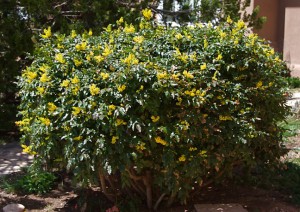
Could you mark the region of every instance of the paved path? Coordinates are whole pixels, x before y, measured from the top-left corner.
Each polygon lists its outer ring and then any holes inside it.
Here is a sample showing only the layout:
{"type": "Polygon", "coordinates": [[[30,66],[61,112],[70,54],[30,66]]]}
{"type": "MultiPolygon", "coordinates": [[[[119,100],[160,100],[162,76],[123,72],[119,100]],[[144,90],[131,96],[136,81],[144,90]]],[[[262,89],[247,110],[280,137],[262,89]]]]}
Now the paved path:
{"type": "Polygon", "coordinates": [[[22,148],[18,142],[14,142],[3,145],[0,146],[0,176],[1,176],[15,172],[20,171],[22,167],[26,167],[27,166],[32,162],[33,158],[33,156],[22,152],[22,148]]]}

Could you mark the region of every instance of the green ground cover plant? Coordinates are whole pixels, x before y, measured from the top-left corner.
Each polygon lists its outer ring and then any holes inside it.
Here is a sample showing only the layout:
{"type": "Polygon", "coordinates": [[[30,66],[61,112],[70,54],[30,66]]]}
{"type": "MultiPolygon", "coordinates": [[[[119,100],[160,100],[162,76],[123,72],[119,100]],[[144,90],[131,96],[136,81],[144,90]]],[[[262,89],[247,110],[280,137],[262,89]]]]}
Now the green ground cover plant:
{"type": "Polygon", "coordinates": [[[109,25],[101,35],[93,36],[91,31],[79,35],[74,31],[69,35],[56,34],[52,36],[51,28],[45,29],[42,38],[36,48],[32,64],[24,70],[18,80],[21,120],[16,122],[23,134],[24,151],[36,155],[35,159],[47,164],[47,167],[55,167],[72,171],[78,180],[87,185],[99,182],[103,192],[107,197],[115,201],[125,195],[145,200],[149,208],[157,208],[162,201],[165,205],[171,205],[175,200],[185,203],[193,190],[206,186],[212,182],[221,181],[232,174],[235,167],[277,166],[283,152],[281,148],[283,130],[277,123],[283,120],[288,113],[284,88],[287,84],[283,77],[289,74],[285,64],[267,43],[248,31],[243,21],[234,22],[228,17],[227,22],[219,26],[196,24],[190,27],[170,28],[158,26],[151,21],[152,14],[150,10],[144,10],[138,27],[125,23],[122,18],[114,25],[109,25]]]}

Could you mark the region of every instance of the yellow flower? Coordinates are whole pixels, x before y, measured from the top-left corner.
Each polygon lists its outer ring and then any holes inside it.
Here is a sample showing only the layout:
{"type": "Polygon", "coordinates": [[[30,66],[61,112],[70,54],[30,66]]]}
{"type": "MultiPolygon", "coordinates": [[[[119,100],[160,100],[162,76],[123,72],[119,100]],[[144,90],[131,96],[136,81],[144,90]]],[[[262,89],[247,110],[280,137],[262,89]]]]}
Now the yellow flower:
{"type": "Polygon", "coordinates": [[[91,36],[93,35],[92,29],[89,29],[88,35],[91,36]]]}
{"type": "Polygon", "coordinates": [[[104,49],[102,54],[105,58],[106,57],[112,53],[114,51],[111,49],[110,48],[108,45],[105,45],[105,49],[104,49]]]}
{"type": "Polygon", "coordinates": [[[182,34],[178,33],[175,35],[175,38],[179,40],[183,38],[182,34]]]}
{"type": "Polygon", "coordinates": [[[189,151],[196,151],[198,149],[195,147],[191,147],[190,146],[189,151]]]}
{"type": "Polygon", "coordinates": [[[204,63],[200,66],[200,70],[205,70],[207,67],[206,63],[204,63]]]}
{"type": "Polygon", "coordinates": [[[138,64],[139,60],[136,58],[134,54],[130,53],[126,58],[121,60],[121,61],[129,66],[131,65],[135,65],[138,64]]]}
{"type": "Polygon", "coordinates": [[[180,106],[182,102],[182,98],[181,97],[177,97],[177,101],[179,101],[175,103],[177,104],[175,105],[180,106]]]}
{"type": "Polygon", "coordinates": [[[63,80],[63,82],[61,84],[62,87],[68,87],[70,83],[70,80],[63,80]]]}
{"type": "Polygon", "coordinates": [[[140,44],[144,41],[144,37],[142,36],[135,36],[133,39],[133,41],[140,44]]]}
{"type": "Polygon", "coordinates": [[[165,72],[161,73],[157,73],[157,79],[159,80],[167,78],[167,73],[165,72]]]}
{"type": "Polygon", "coordinates": [[[80,80],[76,75],[71,81],[72,84],[75,84],[80,83],[80,80]]]}
{"type": "Polygon", "coordinates": [[[117,25],[121,25],[124,21],[124,18],[122,16],[120,19],[116,21],[117,25]]]}
{"type": "Polygon", "coordinates": [[[112,113],[116,108],[116,106],[114,105],[110,105],[108,106],[109,110],[108,115],[112,115],[112,113]]]}
{"type": "Polygon", "coordinates": [[[26,73],[28,80],[26,81],[31,82],[33,82],[31,81],[37,77],[37,73],[35,72],[33,72],[29,71],[28,73],[27,71],[27,75],[26,73]]]}
{"type": "Polygon", "coordinates": [[[44,125],[49,126],[51,123],[50,119],[41,117],[39,119],[44,125]]]}
{"type": "Polygon", "coordinates": [[[55,55],[55,60],[56,60],[61,63],[64,64],[66,62],[64,58],[63,54],[59,53],[55,55]]]}
{"type": "Polygon", "coordinates": [[[47,65],[43,64],[39,69],[40,71],[45,72],[51,68],[47,65]]]}
{"type": "Polygon", "coordinates": [[[189,129],[190,124],[185,120],[186,121],[182,121],[181,124],[184,125],[183,127],[183,131],[184,129],[185,131],[189,129]]]}
{"type": "Polygon", "coordinates": [[[126,88],[126,85],[119,85],[117,88],[119,92],[123,92],[126,88]]]}
{"type": "Polygon", "coordinates": [[[80,86],[77,86],[73,88],[72,91],[73,95],[77,95],[80,89],[80,86]]]}
{"type": "Polygon", "coordinates": [[[18,126],[24,126],[29,125],[30,121],[30,119],[26,118],[20,121],[16,121],[15,124],[18,126]]]}
{"type": "Polygon", "coordinates": [[[222,31],[220,32],[220,36],[222,39],[226,37],[226,33],[222,31]]]}
{"type": "Polygon", "coordinates": [[[164,146],[168,145],[166,144],[168,143],[159,136],[158,135],[155,139],[155,142],[164,146]]]}
{"type": "Polygon", "coordinates": [[[179,79],[180,73],[176,74],[172,74],[172,79],[176,80],[177,82],[179,79]]]}
{"type": "Polygon", "coordinates": [[[76,116],[81,112],[81,108],[79,107],[72,107],[73,110],[72,113],[75,117],[76,116]]]}
{"type": "Polygon", "coordinates": [[[205,38],[204,40],[204,48],[205,50],[208,46],[208,42],[205,38]]]}
{"type": "Polygon", "coordinates": [[[74,141],[78,141],[82,140],[82,136],[78,136],[73,138],[74,141]]]}
{"type": "Polygon", "coordinates": [[[75,66],[79,67],[77,66],[79,66],[83,63],[81,62],[83,61],[75,59],[73,60],[75,64],[75,66]]]}
{"type": "Polygon", "coordinates": [[[45,33],[40,36],[45,39],[51,37],[52,33],[51,32],[51,27],[48,27],[48,29],[46,29],[43,30],[44,32],[45,33]]]}
{"type": "Polygon", "coordinates": [[[113,144],[117,143],[115,142],[120,138],[118,136],[113,136],[111,142],[113,144]]]}
{"type": "Polygon", "coordinates": [[[109,78],[109,74],[107,73],[100,73],[101,76],[103,80],[107,80],[105,79],[109,78]]]}
{"type": "Polygon", "coordinates": [[[141,11],[143,12],[142,13],[146,20],[150,20],[151,19],[153,15],[151,10],[149,9],[145,9],[141,11]]]}
{"type": "Polygon", "coordinates": [[[40,95],[44,94],[45,90],[45,88],[43,87],[37,87],[37,90],[40,95]]]}
{"type": "Polygon", "coordinates": [[[133,25],[131,23],[128,27],[127,23],[124,29],[124,32],[127,33],[134,33],[135,31],[135,29],[133,25]]]}
{"type": "Polygon", "coordinates": [[[93,84],[89,87],[91,95],[96,95],[100,93],[100,88],[99,88],[94,84],[93,84]]]}
{"type": "Polygon", "coordinates": [[[183,74],[186,78],[191,79],[195,77],[190,73],[185,70],[184,72],[183,70],[183,74]]]}
{"type": "Polygon", "coordinates": [[[54,103],[50,102],[48,104],[48,109],[50,112],[54,112],[57,108],[57,107],[54,103]]]}
{"type": "Polygon", "coordinates": [[[161,116],[151,116],[152,123],[153,121],[154,123],[158,121],[159,121],[160,117],[161,116]]]}
{"type": "Polygon", "coordinates": [[[263,83],[264,82],[261,81],[257,82],[256,87],[257,88],[261,88],[263,84],[263,83]]]}
{"type": "Polygon", "coordinates": [[[41,80],[39,81],[44,83],[50,81],[50,79],[45,72],[44,75],[43,73],[40,79],[41,80]]]}
{"type": "Polygon", "coordinates": [[[182,162],[186,161],[186,159],[185,155],[181,155],[178,160],[178,161],[182,162]]]}
{"type": "Polygon", "coordinates": [[[216,59],[217,61],[222,60],[223,57],[222,54],[218,54],[218,55],[216,59]]]}
{"type": "Polygon", "coordinates": [[[230,16],[227,16],[227,21],[226,19],[227,23],[231,24],[233,22],[230,16]]]}
{"type": "Polygon", "coordinates": [[[96,56],[94,56],[94,60],[95,59],[97,63],[101,63],[104,59],[104,57],[100,55],[96,56]]]}
{"type": "Polygon", "coordinates": [[[77,31],[73,30],[71,32],[71,37],[74,38],[77,36],[76,32],[77,31]]]}
{"type": "Polygon", "coordinates": [[[126,122],[125,121],[121,119],[117,119],[116,122],[116,126],[125,125],[128,123],[126,122]]]}
{"type": "Polygon", "coordinates": [[[239,20],[236,24],[237,29],[241,29],[246,28],[246,26],[244,22],[242,21],[244,20],[239,20]]]}
{"type": "Polygon", "coordinates": [[[22,145],[20,146],[24,149],[22,151],[25,153],[32,155],[36,155],[37,153],[34,151],[32,151],[32,147],[30,146],[22,145]]]}
{"type": "Polygon", "coordinates": [[[81,42],[83,43],[78,44],[75,46],[76,50],[81,51],[85,50],[87,46],[87,43],[85,42],[81,42]]]}
{"type": "Polygon", "coordinates": [[[219,120],[223,121],[232,120],[233,120],[231,116],[227,116],[219,115],[219,120]]]}
{"type": "Polygon", "coordinates": [[[142,150],[146,149],[145,144],[144,142],[141,142],[141,144],[136,145],[136,149],[138,150],[142,150]]]}

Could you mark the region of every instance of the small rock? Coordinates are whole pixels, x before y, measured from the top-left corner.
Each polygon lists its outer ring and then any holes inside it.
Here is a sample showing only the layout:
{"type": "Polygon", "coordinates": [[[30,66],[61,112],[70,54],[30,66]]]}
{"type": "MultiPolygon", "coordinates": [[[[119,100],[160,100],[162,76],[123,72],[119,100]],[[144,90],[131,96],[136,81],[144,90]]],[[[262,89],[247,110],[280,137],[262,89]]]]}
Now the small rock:
{"type": "Polygon", "coordinates": [[[3,207],[3,212],[24,212],[25,210],[25,206],[24,206],[21,204],[8,204],[10,205],[5,205],[7,206],[3,207]]]}

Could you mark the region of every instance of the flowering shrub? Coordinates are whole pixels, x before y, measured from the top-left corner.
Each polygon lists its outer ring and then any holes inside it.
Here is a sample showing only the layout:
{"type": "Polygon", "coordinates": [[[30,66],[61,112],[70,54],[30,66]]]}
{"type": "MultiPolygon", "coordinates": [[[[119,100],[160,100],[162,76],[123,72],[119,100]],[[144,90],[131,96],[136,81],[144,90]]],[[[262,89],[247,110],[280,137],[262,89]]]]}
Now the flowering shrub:
{"type": "Polygon", "coordinates": [[[40,43],[36,50],[32,64],[23,71],[18,83],[20,90],[19,95],[21,99],[20,112],[22,119],[17,123],[24,135],[22,140],[31,142],[29,147],[23,146],[31,153],[53,165],[59,164],[73,171],[78,179],[91,184],[94,177],[98,178],[103,191],[109,198],[114,199],[121,194],[138,195],[147,200],[148,207],[157,207],[161,201],[167,201],[168,206],[177,198],[184,203],[194,187],[206,185],[229,175],[234,167],[240,165],[255,166],[261,164],[274,165],[281,154],[281,130],[276,123],[284,118],[287,112],[282,88],[284,84],[283,76],[288,73],[284,64],[272,48],[254,34],[249,34],[243,22],[232,23],[229,17],[224,25],[216,27],[197,24],[193,27],[169,28],[151,25],[152,12],[144,11],[138,29],[120,19],[115,26],[109,25],[100,36],[93,36],[91,31],[79,36],[74,30],[69,36],[61,35],[52,35],[50,27],[45,30],[40,43]]]}

